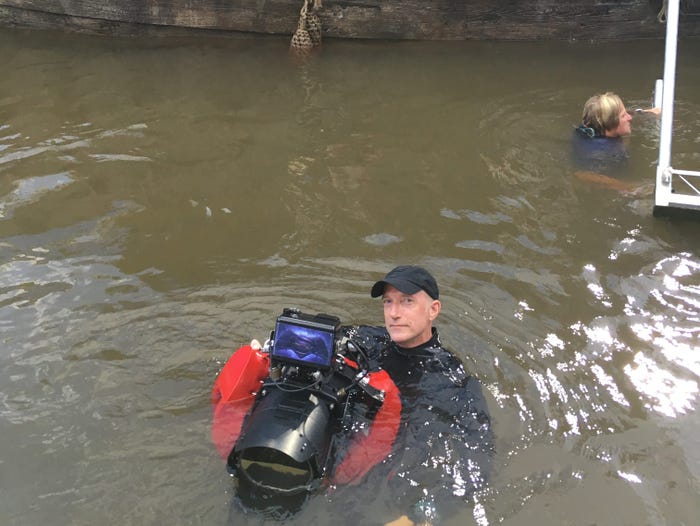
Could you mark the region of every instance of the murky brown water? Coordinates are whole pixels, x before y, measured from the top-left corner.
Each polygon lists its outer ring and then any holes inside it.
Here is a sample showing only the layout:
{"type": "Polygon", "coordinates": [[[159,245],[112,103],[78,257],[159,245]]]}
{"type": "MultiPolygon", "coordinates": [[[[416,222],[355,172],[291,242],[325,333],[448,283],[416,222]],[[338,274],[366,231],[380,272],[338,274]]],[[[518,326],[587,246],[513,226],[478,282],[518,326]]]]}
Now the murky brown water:
{"type": "MultiPolygon", "coordinates": [[[[436,273],[444,298],[439,324],[444,338],[488,388],[497,439],[497,468],[490,491],[480,497],[485,517],[466,506],[458,524],[585,525],[695,524],[700,513],[700,417],[698,413],[700,278],[699,223],[652,218],[650,194],[624,195],[577,181],[569,157],[571,129],[587,96],[607,88],[621,93],[630,107],[649,104],[655,79],[663,74],[663,41],[594,45],[581,44],[329,42],[309,64],[290,62],[286,39],[126,41],[0,30],[0,336],[0,523],[5,525],[260,524],[261,519],[230,512],[231,484],[209,438],[211,384],[229,353],[252,337],[265,338],[283,306],[336,314],[346,322],[381,323],[380,306],[368,297],[369,286],[397,263],[421,263],[436,273]]],[[[700,42],[684,42],[680,47],[673,166],[699,170],[700,42]]],[[[630,144],[633,184],[653,183],[659,125],[639,120],[630,144]]],[[[317,496],[291,524],[334,524],[346,505],[358,506],[367,496],[357,487],[335,497],[317,496]]],[[[367,509],[368,522],[382,520],[381,494],[367,509]]]]}

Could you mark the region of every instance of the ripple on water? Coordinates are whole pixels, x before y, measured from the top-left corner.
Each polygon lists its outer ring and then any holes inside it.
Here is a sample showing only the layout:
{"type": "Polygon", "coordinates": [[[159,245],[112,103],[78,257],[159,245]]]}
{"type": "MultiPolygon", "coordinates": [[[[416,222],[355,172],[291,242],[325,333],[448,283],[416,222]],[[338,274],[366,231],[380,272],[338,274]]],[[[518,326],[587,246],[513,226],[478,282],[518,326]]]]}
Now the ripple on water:
{"type": "Polygon", "coordinates": [[[404,238],[388,233],[378,233],[376,234],[372,234],[364,237],[362,240],[371,245],[380,246],[386,246],[397,243],[401,242],[404,238]]]}
{"type": "Polygon", "coordinates": [[[73,178],[69,172],[61,172],[42,176],[37,176],[19,180],[16,184],[16,188],[9,194],[0,199],[0,220],[12,219],[13,211],[20,206],[38,199],[44,194],[51,191],[55,191],[73,182],[73,178]]]}

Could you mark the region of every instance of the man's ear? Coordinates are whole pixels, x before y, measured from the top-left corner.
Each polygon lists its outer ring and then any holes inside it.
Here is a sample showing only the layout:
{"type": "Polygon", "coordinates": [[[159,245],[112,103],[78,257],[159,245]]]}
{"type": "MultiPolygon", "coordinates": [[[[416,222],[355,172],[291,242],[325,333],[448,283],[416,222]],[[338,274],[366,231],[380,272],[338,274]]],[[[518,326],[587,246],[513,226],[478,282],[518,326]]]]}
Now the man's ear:
{"type": "Polygon", "coordinates": [[[441,302],[438,300],[433,300],[430,306],[429,314],[431,322],[432,321],[438,316],[441,308],[441,302]]]}

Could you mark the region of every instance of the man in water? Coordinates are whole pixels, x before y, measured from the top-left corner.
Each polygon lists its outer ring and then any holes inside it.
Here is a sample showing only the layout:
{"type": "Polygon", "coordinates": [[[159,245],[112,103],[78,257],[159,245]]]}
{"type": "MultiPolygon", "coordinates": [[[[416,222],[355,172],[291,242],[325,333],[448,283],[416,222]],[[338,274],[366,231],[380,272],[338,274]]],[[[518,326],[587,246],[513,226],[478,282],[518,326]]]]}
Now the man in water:
{"type": "Polygon", "coordinates": [[[423,268],[415,266],[398,266],[370,289],[372,297],[382,297],[385,328],[363,326],[355,328],[355,336],[363,341],[375,366],[386,371],[399,389],[401,401],[401,423],[390,458],[385,464],[385,469],[390,470],[388,485],[396,497],[398,519],[390,521],[391,526],[409,526],[415,524],[432,524],[465,509],[465,500],[486,484],[494,452],[489,413],[480,382],[466,372],[463,365],[455,355],[443,347],[433,323],[441,309],[438,286],[433,276],[423,268]]]}
{"type": "MultiPolygon", "coordinates": [[[[626,139],[632,132],[631,124],[632,116],[627,110],[621,98],[612,91],[592,96],[586,102],[583,109],[581,122],[575,130],[573,146],[574,160],[577,166],[576,177],[584,181],[608,187],[622,192],[634,190],[634,185],[620,178],[624,177],[628,158],[626,139]]],[[[660,108],[644,109],[636,112],[660,115],[660,108]]]]}
{"type": "MultiPolygon", "coordinates": [[[[400,265],[371,287],[371,296],[382,298],[385,326],[345,326],[342,330],[362,357],[362,369],[368,373],[360,379],[367,381],[363,391],[353,389],[347,415],[337,433],[332,472],[327,473],[329,482],[337,487],[357,485],[353,495],[366,495],[362,502],[381,496],[389,501],[379,505],[386,515],[378,519],[394,526],[431,525],[469,509],[468,502],[487,481],[494,452],[489,413],[480,382],[467,373],[459,359],[443,347],[433,324],[441,309],[438,286],[433,276],[422,267],[400,265]]],[[[231,509],[233,518],[237,515],[239,501],[244,508],[258,510],[272,517],[287,517],[301,509],[309,492],[290,494],[270,492],[248,483],[245,477],[238,477],[237,499],[231,509]]],[[[236,442],[244,417],[237,413],[233,428],[225,425],[230,415],[212,425],[218,437],[236,434],[223,449],[226,456],[236,442]]],[[[261,381],[267,373],[267,368],[258,366],[254,359],[247,358],[230,369],[234,380],[257,374],[261,381]],[[244,368],[243,375],[237,368],[241,362],[244,368]],[[252,364],[251,372],[244,369],[252,364]]],[[[375,506],[344,507],[346,524],[365,523],[367,510],[375,506]]],[[[240,352],[249,352],[246,356],[253,356],[261,346],[257,341],[240,352]]],[[[245,412],[249,410],[254,400],[246,398],[245,412]]],[[[221,389],[215,386],[215,392],[221,397],[221,389]]]]}

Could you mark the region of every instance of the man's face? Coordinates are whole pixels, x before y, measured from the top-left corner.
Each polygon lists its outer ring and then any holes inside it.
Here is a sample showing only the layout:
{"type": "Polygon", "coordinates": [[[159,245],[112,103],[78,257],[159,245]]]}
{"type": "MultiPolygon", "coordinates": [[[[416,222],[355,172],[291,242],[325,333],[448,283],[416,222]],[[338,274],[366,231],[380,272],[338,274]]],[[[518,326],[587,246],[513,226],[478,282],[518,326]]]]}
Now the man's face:
{"type": "Polygon", "coordinates": [[[606,136],[611,137],[619,137],[626,136],[631,134],[631,123],[632,117],[627,111],[624,105],[619,115],[619,124],[615,129],[606,131],[606,136]]]}
{"type": "Polygon", "coordinates": [[[417,346],[427,342],[432,336],[432,322],[437,316],[440,310],[440,301],[432,299],[429,295],[422,290],[412,295],[406,294],[387,284],[382,297],[385,323],[388,332],[392,340],[402,347],[408,348],[417,346]]]}

